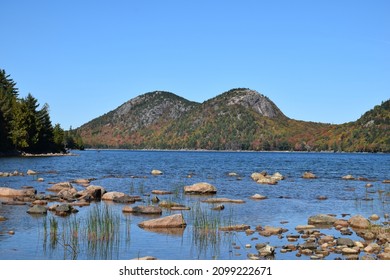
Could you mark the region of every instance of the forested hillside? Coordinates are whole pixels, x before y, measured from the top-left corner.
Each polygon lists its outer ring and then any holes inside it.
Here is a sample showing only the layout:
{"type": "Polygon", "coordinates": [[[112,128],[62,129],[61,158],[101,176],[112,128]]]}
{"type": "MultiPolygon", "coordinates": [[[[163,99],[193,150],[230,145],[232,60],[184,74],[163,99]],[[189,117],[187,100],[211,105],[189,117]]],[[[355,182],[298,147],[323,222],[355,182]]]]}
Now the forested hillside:
{"type": "Polygon", "coordinates": [[[93,120],[77,129],[87,147],[104,148],[161,149],[200,149],[223,150],[244,150],[267,151],[273,150],[290,151],[325,151],[390,152],[389,117],[389,101],[384,102],[365,114],[355,122],[339,125],[300,121],[291,119],[284,115],[278,107],[267,97],[253,90],[242,88],[236,88],[228,91],[202,103],[191,102],[169,92],[151,92],[132,99],[114,110],[93,120]]]}
{"type": "Polygon", "coordinates": [[[16,84],[10,76],[4,70],[0,69],[0,155],[15,155],[23,153],[61,153],[65,152],[66,145],[66,141],[74,138],[62,129],[59,124],[52,125],[49,112],[49,106],[46,102],[41,108],[37,99],[30,93],[24,98],[19,97],[19,93],[16,84]]]}

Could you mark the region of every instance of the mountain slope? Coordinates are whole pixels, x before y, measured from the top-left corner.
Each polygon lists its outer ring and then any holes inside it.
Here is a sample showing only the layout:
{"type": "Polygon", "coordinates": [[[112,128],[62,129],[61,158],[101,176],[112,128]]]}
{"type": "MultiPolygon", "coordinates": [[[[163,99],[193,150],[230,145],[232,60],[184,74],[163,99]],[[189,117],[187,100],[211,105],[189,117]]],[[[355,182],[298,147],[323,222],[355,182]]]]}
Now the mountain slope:
{"type": "Polygon", "coordinates": [[[194,107],[198,106],[198,103],[192,102],[169,92],[160,91],[156,91],[141,95],[128,101],[112,111],[81,126],[78,131],[87,146],[108,147],[118,147],[125,146],[129,143],[135,142],[138,145],[146,140],[150,129],[158,130],[162,128],[172,121],[176,120],[194,107]]]}
{"type": "Polygon", "coordinates": [[[255,91],[249,89],[240,88],[230,90],[200,104],[190,101],[168,92],[155,92],[144,94],[125,103],[116,109],[82,126],[78,130],[84,141],[85,147],[102,147],[148,149],[201,149],[224,150],[257,150],[336,151],[351,151],[390,152],[389,117],[389,101],[385,102],[366,113],[358,121],[340,125],[333,125],[321,123],[299,121],[288,118],[281,111],[269,98],[255,91]]]}

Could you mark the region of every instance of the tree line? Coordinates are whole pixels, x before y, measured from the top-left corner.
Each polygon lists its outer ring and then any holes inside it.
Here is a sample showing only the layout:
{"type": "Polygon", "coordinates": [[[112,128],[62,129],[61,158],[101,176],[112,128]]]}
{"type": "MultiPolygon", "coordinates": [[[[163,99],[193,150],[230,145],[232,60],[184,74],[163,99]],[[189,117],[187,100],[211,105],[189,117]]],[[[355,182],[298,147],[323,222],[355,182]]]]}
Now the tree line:
{"type": "Polygon", "coordinates": [[[41,108],[36,98],[30,93],[24,98],[19,97],[19,92],[13,79],[2,69],[0,69],[0,154],[7,155],[26,153],[30,153],[34,154],[41,153],[65,153],[67,149],[78,148],[82,148],[82,141],[73,130],[64,131],[59,124],[52,125],[49,112],[49,106],[46,102],[41,108]]]}

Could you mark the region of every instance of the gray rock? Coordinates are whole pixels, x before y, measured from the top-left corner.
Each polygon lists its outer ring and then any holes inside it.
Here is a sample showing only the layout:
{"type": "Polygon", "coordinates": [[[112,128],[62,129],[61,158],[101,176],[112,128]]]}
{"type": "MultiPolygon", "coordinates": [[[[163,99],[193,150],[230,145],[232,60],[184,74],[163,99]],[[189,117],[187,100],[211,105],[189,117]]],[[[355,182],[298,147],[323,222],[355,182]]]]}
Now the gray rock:
{"type": "Polygon", "coordinates": [[[333,225],[336,221],[337,220],[335,217],[325,214],[320,214],[318,215],[317,215],[309,217],[308,222],[308,224],[315,225],[333,225]]]}
{"type": "Polygon", "coordinates": [[[354,247],[355,245],[354,241],[348,238],[339,238],[338,237],[336,245],[341,246],[354,247]]]}
{"type": "Polygon", "coordinates": [[[27,213],[37,215],[43,215],[47,214],[47,208],[41,205],[35,205],[33,206],[27,210],[27,213]]]}
{"type": "Polygon", "coordinates": [[[312,250],[316,250],[318,248],[318,244],[315,242],[306,242],[297,246],[299,247],[299,248],[303,250],[307,249],[312,250]]]}
{"type": "Polygon", "coordinates": [[[125,196],[115,197],[113,198],[113,202],[120,203],[136,203],[134,202],[138,201],[138,197],[131,196],[127,195],[123,195],[125,196]]]}
{"type": "Polygon", "coordinates": [[[162,210],[160,207],[156,206],[137,206],[133,207],[125,206],[122,210],[122,212],[127,213],[143,214],[160,215],[162,214],[162,210]]]}

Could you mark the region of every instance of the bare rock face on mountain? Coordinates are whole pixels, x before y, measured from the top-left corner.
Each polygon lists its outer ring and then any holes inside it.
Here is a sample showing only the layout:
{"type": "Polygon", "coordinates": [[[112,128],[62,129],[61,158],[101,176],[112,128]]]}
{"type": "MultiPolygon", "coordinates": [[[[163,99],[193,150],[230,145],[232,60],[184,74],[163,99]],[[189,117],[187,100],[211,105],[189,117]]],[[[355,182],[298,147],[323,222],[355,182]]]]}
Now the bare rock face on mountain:
{"type": "Polygon", "coordinates": [[[247,108],[250,108],[261,115],[271,118],[275,118],[280,116],[284,116],[280,110],[270,99],[254,90],[246,89],[237,89],[234,94],[228,101],[228,105],[234,105],[238,104],[243,106],[247,108]]]}
{"type": "Polygon", "coordinates": [[[165,120],[173,120],[179,118],[184,113],[192,109],[193,105],[190,101],[186,100],[171,93],[160,91],[144,94],[128,101],[116,109],[112,118],[112,123],[121,124],[127,127],[132,131],[157,123],[162,118],[165,120]]]}

